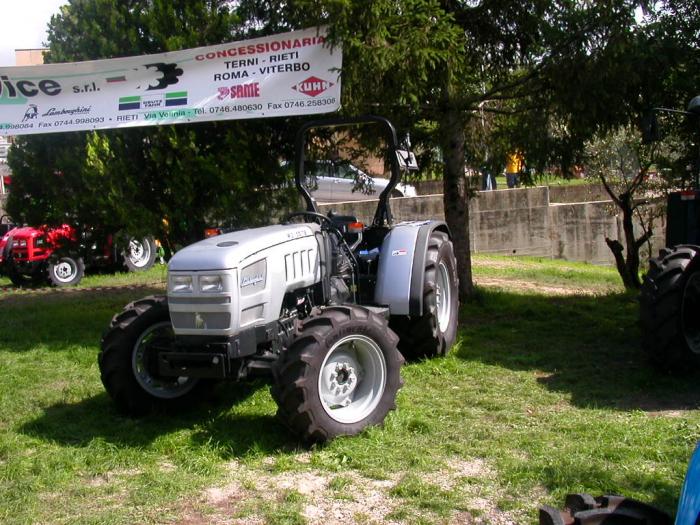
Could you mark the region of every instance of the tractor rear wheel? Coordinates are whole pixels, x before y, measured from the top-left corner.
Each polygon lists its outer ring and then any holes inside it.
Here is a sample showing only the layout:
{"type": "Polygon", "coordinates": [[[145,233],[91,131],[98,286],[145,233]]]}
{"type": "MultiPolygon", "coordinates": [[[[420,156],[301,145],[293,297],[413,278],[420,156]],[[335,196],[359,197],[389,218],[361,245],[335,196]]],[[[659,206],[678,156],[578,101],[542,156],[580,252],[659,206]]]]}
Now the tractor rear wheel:
{"type": "Polygon", "coordinates": [[[166,297],[160,296],[150,296],[127,305],[124,310],[113,318],[109,328],[102,337],[101,348],[98,360],[103,385],[121,412],[135,416],[143,415],[155,409],[166,409],[193,397],[206,382],[191,377],[163,377],[158,375],[155,349],[166,347],[174,341],[174,334],[170,320],[166,297]]]}
{"type": "Polygon", "coordinates": [[[446,355],[456,340],[459,304],[459,290],[456,261],[452,243],[446,233],[439,231],[434,231],[429,240],[424,273],[423,296],[423,315],[417,318],[402,316],[394,316],[391,320],[391,327],[400,337],[398,348],[407,359],[413,359],[446,355]]]}
{"type": "Polygon", "coordinates": [[[153,237],[148,236],[140,239],[136,238],[129,239],[129,243],[123,253],[124,263],[129,272],[144,271],[149,269],[154,265],[157,254],[157,248],[153,237]]]}
{"type": "Polygon", "coordinates": [[[355,435],[368,426],[381,424],[390,410],[395,409],[396,394],[402,384],[399,372],[404,360],[396,347],[398,340],[383,318],[360,306],[335,306],[318,311],[302,323],[292,344],[282,355],[276,371],[272,394],[278,405],[278,418],[306,442],[322,442],[341,435],[355,435]]]}
{"type": "Polygon", "coordinates": [[[643,335],[642,339],[644,348],[654,364],[665,369],[675,369],[684,365],[700,363],[700,246],[682,245],[669,249],[662,250],[659,257],[650,260],[650,268],[643,282],[640,298],[640,318],[643,335]]]}

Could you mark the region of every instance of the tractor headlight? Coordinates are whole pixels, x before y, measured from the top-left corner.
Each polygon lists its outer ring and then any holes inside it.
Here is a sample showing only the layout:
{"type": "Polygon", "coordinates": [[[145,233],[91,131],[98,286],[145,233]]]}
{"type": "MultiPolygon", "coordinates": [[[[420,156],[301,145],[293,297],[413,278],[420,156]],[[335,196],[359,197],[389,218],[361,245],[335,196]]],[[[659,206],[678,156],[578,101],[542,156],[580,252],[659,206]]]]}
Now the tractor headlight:
{"type": "Polygon", "coordinates": [[[191,293],[193,290],[193,281],[192,276],[186,275],[170,275],[170,292],[175,293],[191,293]]]}
{"type": "Polygon", "coordinates": [[[224,289],[222,277],[221,275],[203,275],[199,277],[199,284],[201,292],[206,293],[210,293],[223,292],[224,289]]]}

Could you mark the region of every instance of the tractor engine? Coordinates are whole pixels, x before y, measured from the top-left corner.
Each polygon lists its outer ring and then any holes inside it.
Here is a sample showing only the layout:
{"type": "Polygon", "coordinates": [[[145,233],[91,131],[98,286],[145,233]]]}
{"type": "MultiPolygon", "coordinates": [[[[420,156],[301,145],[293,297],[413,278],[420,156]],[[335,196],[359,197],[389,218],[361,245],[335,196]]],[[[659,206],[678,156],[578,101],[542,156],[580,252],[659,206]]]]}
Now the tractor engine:
{"type": "Polygon", "coordinates": [[[319,246],[324,237],[317,224],[289,224],[239,231],[205,239],[176,253],[169,263],[168,286],[168,306],[173,330],[178,341],[197,343],[204,336],[216,336],[229,347],[229,357],[241,357],[255,353],[259,344],[273,340],[281,319],[295,315],[296,306],[306,301],[308,290],[322,279],[319,246]]]}

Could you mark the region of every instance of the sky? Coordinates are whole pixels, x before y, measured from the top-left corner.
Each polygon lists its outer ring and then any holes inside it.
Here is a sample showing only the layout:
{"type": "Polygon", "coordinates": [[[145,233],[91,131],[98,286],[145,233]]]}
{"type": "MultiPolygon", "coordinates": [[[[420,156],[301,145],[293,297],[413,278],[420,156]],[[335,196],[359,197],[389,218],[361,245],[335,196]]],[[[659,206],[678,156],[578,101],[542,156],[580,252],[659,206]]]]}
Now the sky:
{"type": "Polygon", "coordinates": [[[67,0],[1,0],[0,14],[0,67],[15,65],[14,49],[33,48],[40,48],[47,39],[46,29],[52,15],[57,14],[61,5],[68,4],[67,0]]]}

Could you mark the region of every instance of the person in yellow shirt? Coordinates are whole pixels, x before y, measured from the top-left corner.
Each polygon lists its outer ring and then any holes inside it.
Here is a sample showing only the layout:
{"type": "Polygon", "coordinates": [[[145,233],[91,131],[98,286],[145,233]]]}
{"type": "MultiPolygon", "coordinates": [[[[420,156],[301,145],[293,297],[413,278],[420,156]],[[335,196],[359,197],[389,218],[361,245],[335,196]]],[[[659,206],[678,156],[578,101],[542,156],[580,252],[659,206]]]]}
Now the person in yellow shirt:
{"type": "Polygon", "coordinates": [[[517,150],[507,155],[506,162],[506,180],[508,188],[514,188],[519,186],[519,175],[522,171],[524,166],[524,159],[522,153],[517,150]]]}

